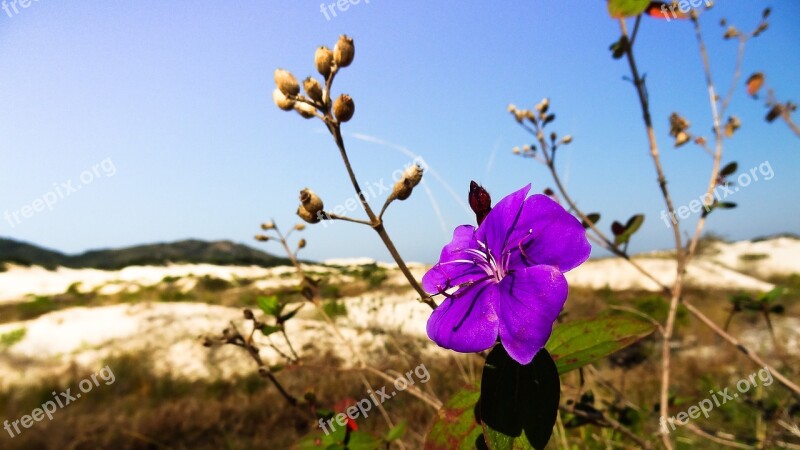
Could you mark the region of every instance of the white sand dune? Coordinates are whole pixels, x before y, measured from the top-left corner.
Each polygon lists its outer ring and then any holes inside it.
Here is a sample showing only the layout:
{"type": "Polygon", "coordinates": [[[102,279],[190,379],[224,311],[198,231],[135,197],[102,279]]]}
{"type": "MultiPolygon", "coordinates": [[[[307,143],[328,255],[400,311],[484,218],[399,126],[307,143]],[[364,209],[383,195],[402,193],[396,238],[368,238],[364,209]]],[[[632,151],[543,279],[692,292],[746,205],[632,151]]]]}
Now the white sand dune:
{"type": "MultiPolygon", "coordinates": [[[[208,379],[233,377],[252,373],[257,367],[241,348],[227,345],[210,349],[201,345],[203,336],[219,334],[233,320],[243,333],[249,330],[243,322],[241,309],[197,303],[141,303],[88,308],[78,307],[50,313],[32,320],[0,325],[0,335],[22,328],[26,330],[24,338],[0,354],[0,390],[13,385],[33,383],[42,378],[58,376],[78,367],[90,374],[101,368],[108,357],[146,351],[153,363],[156,373],[167,373],[186,379],[208,379]]],[[[329,326],[324,321],[297,317],[287,323],[287,333],[291,338],[293,347],[303,356],[318,355],[329,350],[346,361],[353,361],[349,346],[343,344],[329,345],[325,343],[338,342],[329,326]]],[[[389,336],[372,334],[367,328],[353,327],[349,319],[338,321],[340,333],[370,362],[384,360],[389,336]]],[[[285,354],[290,352],[284,341],[275,335],[268,338],[257,332],[254,336],[261,349],[260,355],[268,365],[286,362],[269,344],[273,344],[285,354]]],[[[438,352],[434,345],[421,338],[420,345],[426,352],[438,352]]],[[[362,317],[357,307],[352,316],[362,317]]],[[[367,325],[367,321],[357,319],[353,321],[367,325]]]]}
{"type": "MultiPolygon", "coordinates": [[[[225,377],[252,373],[255,365],[237,348],[226,346],[210,350],[201,345],[200,336],[219,333],[232,319],[241,324],[241,309],[197,303],[126,303],[101,307],[76,307],[50,313],[31,320],[0,325],[0,335],[25,328],[25,334],[21,340],[0,352],[0,387],[34,382],[44,377],[59,376],[75,366],[92,373],[110,356],[143,351],[149,353],[157,371],[191,379],[225,377]]],[[[50,271],[37,267],[10,267],[0,275],[0,301],[28,301],[28,294],[51,295],[62,293],[77,282],[80,290],[108,294],[160,284],[167,277],[179,278],[175,283],[182,289],[191,290],[199,277],[208,276],[234,281],[238,279],[256,280],[250,286],[260,289],[297,285],[292,266],[272,268],[215,266],[198,264],[155,267],[130,267],[117,271],[62,269],[50,271]]],[[[393,336],[400,334],[417,339],[426,356],[441,351],[427,340],[425,326],[431,309],[417,301],[400,271],[390,264],[378,263],[390,270],[382,289],[344,300],[348,315],[336,319],[341,331],[366,358],[384,359],[388,348],[394,348],[393,336]]],[[[774,287],[762,279],[800,273],[800,239],[778,238],[760,242],[718,243],[694,261],[687,271],[687,284],[710,289],[765,291],[774,287]]],[[[623,260],[610,258],[590,261],[566,275],[572,286],[596,289],[657,291],[659,287],[623,260]]],[[[330,327],[314,317],[310,309],[288,323],[287,330],[296,349],[307,356],[331,349],[345,360],[351,360],[348,345],[329,345],[332,335],[330,327]]],[[[675,263],[662,254],[636,256],[636,261],[664,284],[670,284],[675,275],[675,263]]],[[[283,362],[280,354],[268,345],[268,339],[256,332],[264,360],[270,363],[283,362]]],[[[340,283],[349,283],[353,277],[340,275],[340,269],[322,265],[307,266],[313,272],[335,274],[340,283]]],[[[373,259],[327,261],[338,266],[372,264],[373,259]]],[[[792,326],[786,325],[787,346],[796,349],[800,335],[790,333],[792,326]]],[[[416,279],[421,279],[427,267],[421,264],[409,264],[416,279]]],[[[742,337],[752,345],[765,340],[763,334],[750,334],[742,337]]],[[[288,352],[285,343],[273,337],[273,343],[284,352],[288,352]]]]}

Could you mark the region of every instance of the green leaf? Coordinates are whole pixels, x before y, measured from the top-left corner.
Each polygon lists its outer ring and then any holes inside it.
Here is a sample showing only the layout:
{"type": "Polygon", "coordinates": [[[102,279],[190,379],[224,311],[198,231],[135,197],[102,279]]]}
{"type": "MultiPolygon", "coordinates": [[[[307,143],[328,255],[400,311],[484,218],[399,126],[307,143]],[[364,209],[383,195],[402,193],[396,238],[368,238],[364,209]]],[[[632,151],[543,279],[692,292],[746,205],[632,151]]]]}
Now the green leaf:
{"type": "Polygon", "coordinates": [[[265,324],[261,329],[262,333],[266,336],[268,336],[279,331],[283,328],[280,326],[267,325],[265,324]]]}
{"type": "Polygon", "coordinates": [[[308,434],[302,438],[291,447],[292,450],[316,450],[320,449],[331,450],[379,450],[383,445],[382,440],[366,432],[356,431],[349,433],[349,438],[346,444],[344,442],[347,435],[346,426],[339,426],[334,420],[332,429],[329,434],[325,434],[321,429],[308,434]]]}
{"type": "Polygon", "coordinates": [[[651,0],[608,0],[608,9],[609,13],[612,18],[620,18],[636,16],[644,12],[649,4],[651,0]]]}
{"type": "Polygon", "coordinates": [[[559,325],[554,330],[546,346],[555,361],[559,374],[565,373],[601,359],[638,341],[652,333],[655,329],[654,325],[643,320],[622,316],[607,316],[596,319],[575,321],[559,325]]]}
{"type": "Polygon", "coordinates": [[[590,224],[595,225],[600,220],[601,216],[599,213],[591,213],[585,216],[587,220],[582,221],[582,223],[583,227],[587,229],[590,228],[590,224]]]}
{"type": "Polygon", "coordinates": [[[311,450],[339,448],[345,448],[340,444],[344,441],[346,434],[346,426],[340,426],[334,421],[329,433],[327,434],[321,430],[317,430],[304,436],[291,447],[292,450],[311,450]]]}
{"type": "Polygon", "coordinates": [[[767,303],[772,302],[779,299],[785,293],[785,288],[779,286],[761,295],[759,299],[762,302],[767,303]]]}
{"type": "Polygon", "coordinates": [[[548,351],[542,348],[528,365],[521,365],[510,357],[502,345],[496,345],[487,357],[482,376],[480,404],[480,414],[486,443],[491,450],[532,449],[544,449],[550,439],[556,419],[560,400],[560,381],[557,368],[548,351]]]}
{"type": "MultiPolygon", "coordinates": [[[[618,245],[628,242],[633,235],[635,233],[640,229],[644,221],[645,216],[641,214],[638,214],[631,217],[627,222],[620,233],[617,233],[618,229],[614,231],[615,237],[615,244],[618,245]]],[[[617,224],[619,223],[615,222],[617,224]]]]}
{"type": "Polygon", "coordinates": [[[383,442],[374,436],[366,432],[358,431],[350,432],[350,438],[346,446],[346,450],[377,450],[383,446],[383,442]]]}
{"type": "Polygon", "coordinates": [[[407,423],[405,420],[403,420],[389,430],[386,437],[386,441],[390,442],[396,440],[400,438],[405,434],[407,423]]]}
{"type": "Polygon", "coordinates": [[[480,394],[479,386],[468,386],[451,397],[439,411],[424,444],[424,450],[474,450],[476,440],[481,438],[482,431],[481,427],[476,421],[475,413],[480,394]]]}
{"type": "Polygon", "coordinates": [[[280,312],[282,308],[278,299],[276,296],[259,296],[257,299],[257,303],[260,309],[266,314],[273,316],[277,316],[280,312]]]}

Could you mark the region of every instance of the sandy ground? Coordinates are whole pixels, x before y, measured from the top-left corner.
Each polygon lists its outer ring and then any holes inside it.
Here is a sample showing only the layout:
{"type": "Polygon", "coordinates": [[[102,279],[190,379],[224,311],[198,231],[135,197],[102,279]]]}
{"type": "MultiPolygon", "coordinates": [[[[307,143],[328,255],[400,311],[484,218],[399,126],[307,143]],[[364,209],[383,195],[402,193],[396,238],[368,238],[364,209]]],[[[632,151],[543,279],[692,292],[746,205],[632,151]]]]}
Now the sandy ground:
{"type": "MultiPolygon", "coordinates": [[[[0,351],[0,388],[34,382],[42,377],[57,376],[77,366],[91,373],[99,369],[106,358],[123,353],[145,351],[151,354],[156,370],[188,378],[229,377],[252,372],[255,366],[239,349],[228,345],[211,351],[201,345],[201,336],[220,333],[230,320],[241,322],[241,309],[198,303],[179,302],[123,304],[100,307],[76,307],[50,313],[31,320],[0,325],[0,335],[24,328],[26,334],[20,341],[0,351]]],[[[59,269],[51,272],[37,267],[11,267],[0,275],[0,302],[28,301],[30,294],[49,295],[63,293],[76,282],[81,290],[109,294],[158,284],[166,277],[178,277],[183,288],[191,289],[198,278],[206,275],[228,280],[251,279],[258,289],[296,285],[296,277],[280,275],[293,272],[293,268],[224,267],[209,265],[173,265],[164,267],[131,267],[118,271],[59,269]]],[[[414,291],[394,288],[345,299],[348,315],[336,319],[341,332],[364,359],[379,358],[395,345],[393,334],[417,337],[424,353],[440,351],[426,339],[425,325],[431,309],[415,300],[414,291]]],[[[774,275],[800,274],[800,240],[781,238],[768,241],[721,244],[688,268],[688,283],[700,287],[765,291],[774,286],[758,279],[774,275]]],[[[658,286],[621,259],[592,260],[566,275],[572,286],[621,290],[636,289],[657,290],[658,286]]],[[[352,360],[350,344],[330,345],[333,333],[329,325],[317,319],[309,308],[288,324],[287,330],[299,352],[307,355],[332,350],[345,360],[352,360]]],[[[668,285],[675,273],[674,263],[661,254],[638,256],[635,261],[668,285]]],[[[778,326],[787,348],[795,352],[800,351],[800,329],[796,317],[778,326]]],[[[264,360],[271,364],[284,362],[279,353],[269,346],[268,339],[257,333],[264,360]]],[[[763,333],[747,332],[741,338],[752,346],[759,347],[770,340],[763,333]]],[[[383,286],[408,286],[400,272],[392,269],[383,286]]],[[[326,261],[339,266],[372,263],[368,259],[326,261]]],[[[410,264],[411,271],[419,280],[427,268],[421,264],[410,264]]],[[[289,353],[286,345],[274,334],[270,339],[282,352],[289,353]]],[[[315,272],[336,271],[325,264],[307,267],[315,272]]]]}

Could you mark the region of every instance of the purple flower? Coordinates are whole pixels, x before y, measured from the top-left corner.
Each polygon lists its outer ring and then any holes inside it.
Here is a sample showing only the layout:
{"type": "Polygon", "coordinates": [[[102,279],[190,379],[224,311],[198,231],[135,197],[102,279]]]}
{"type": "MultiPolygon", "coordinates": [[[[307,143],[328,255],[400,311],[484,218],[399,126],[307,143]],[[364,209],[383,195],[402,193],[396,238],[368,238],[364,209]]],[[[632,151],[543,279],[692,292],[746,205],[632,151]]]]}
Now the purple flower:
{"type": "Polygon", "coordinates": [[[502,199],[488,214],[480,226],[462,225],[455,229],[452,241],[443,248],[439,261],[423,277],[423,286],[427,292],[443,294],[447,297],[432,314],[427,323],[427,335],[440,346],[460,352],[477,352],[491,348],[499,337],[508,354],[520,364],[528,364],[549,339],[553,325],[567,299],[568,285],[563,273],[577,267],[589,257],[591,247],[580,222],[549,197],[539,194],[526,198],[530,184],[502,199]]]}

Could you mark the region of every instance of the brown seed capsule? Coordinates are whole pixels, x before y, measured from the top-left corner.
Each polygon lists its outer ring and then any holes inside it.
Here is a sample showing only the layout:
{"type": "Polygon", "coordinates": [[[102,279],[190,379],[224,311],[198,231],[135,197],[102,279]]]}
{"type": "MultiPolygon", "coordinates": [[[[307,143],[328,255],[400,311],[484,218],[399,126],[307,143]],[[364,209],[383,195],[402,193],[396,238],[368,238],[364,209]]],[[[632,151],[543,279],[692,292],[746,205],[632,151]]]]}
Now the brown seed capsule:
{"type": "Polygon", "coordinates": [[[321,46],[316,50],[315,55],[315,64],[318,72],[327,80],[328,76],[330,75],[333,63],[334,56],[332,51],[325,46],[321,46]]]}
{"type": "Polygon", "coordinates": [[[302,206],[298,206],[297,215],[303,220],[308,223],[314,224],[319,222],[321,220],[319,216],[311,213],[306,209],[302,206]]]}
{"type": "Polygon", "coordinates": [[[323,91],[320,83],[315,79],[311,77],[307,77],[303,83],[303,87],[308,96],[313,100],[317,102],[322,102],[323,95],[323,91]]]}
{"type": "Polygon", "coordinates": [[[319,196],[309,189],[305,187],[300,193],[300,200],[303,208],[309,212],[316,215],[319,212],[323,210],[324,206],[322,201],[319,196]]]}
{"type": "Polygon", "coordinates": [[[567,145],[571,143],[573,139],[571,135],[567,135],[563,137],[561,141],[563,144],[567,145]]]}
{"type": "Polygon", "coordinates": [[[304,239],[300,239],[300,241],[298,241],[298,248],[300,249],[305,248],[306,244],[306,240],[304,239]]]}
{"type": "Polygon", "coordinates": [[[276,69],[274,73],[274,79],[278,88],[284,95],[289,96],[297,95],[300,90],[298,81],[290,72],[283,69],[276,69]]]}
{"type": "Polygon", "coordinates": [[[333,53],[334,53],[334,61],[338,67],[346,67],[350,65],[354,58],[354,48],[353,39],[345,35],[341,35],[338,41],[335,45],[333,53]]]}
{"type": "Polygon", "coordinates": [[[414,188],[418,185],[422,178],[423,170],[420,166],[415,164],[404,171],[400,180],[396,182],[393,188],[392,196],[400,201],[409,198],[414,188]]]}
{"type": "Polygon", "coordinates": [[[265,231],[270,230],[275,228],[274,222],[270,221],[268,221],[261,224],[261,229],[265,231]]]}
{"type": "Polygon", "coordinates": [[[290,99],[280,91],[277,87],[273,92],[272,96],[274,102],[281,110],[288,111],[293,109],[295,101],[290,99]]]}
{"type": "Polygon", "coordinates": [[[347,122],[353,117],[354,113],[354,103],[351,97],[347,94],[343,94],[338,97],[334,103],[333,108],[334,114],[336,118],[339,122],[347,122]]]}
{"type": "Polygon", "coordinates": [[[259,234],[254,237],[255,239],[256,240],[260,242],[265,242],[269,240],[269,237],[265,235],[261,234],[259,234]]]}
{"type": "Polygon", "coordinates": [[[294,104],[294,109],[304,118],[309,119],[315,117],[316,108],[306,103],[299,102],[294,104]]]}
{"type": "Polygon", "coordinates": [[[298,231],[302,231],[307,227],[303,224],[296,224],[294,228],[298,231]]]}

